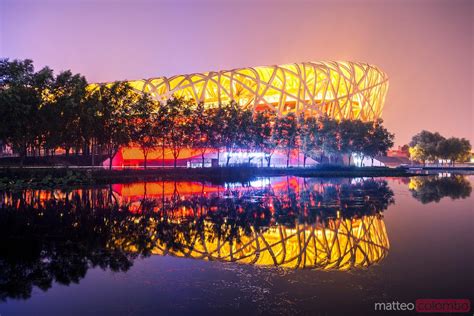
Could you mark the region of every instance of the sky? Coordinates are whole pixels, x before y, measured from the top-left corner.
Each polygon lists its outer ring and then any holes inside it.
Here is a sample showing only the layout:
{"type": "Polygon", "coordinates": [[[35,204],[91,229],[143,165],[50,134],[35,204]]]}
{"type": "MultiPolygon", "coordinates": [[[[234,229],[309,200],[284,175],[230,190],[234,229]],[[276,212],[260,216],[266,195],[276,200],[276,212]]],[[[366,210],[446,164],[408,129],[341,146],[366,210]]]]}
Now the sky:
{"type": "Polygon", "coordinates": [[[378,66],[388,74],[390,85],[382,117],[387,128],[396,134],[395,145],[403,145],[422,129],[439,132],[446,137],[466,137],[474,144],[473,120],[474,94],[473,80],[474,68],[474,0],[356,0],[314,1],[292,0],[285,1],[259,0],[177,0],[173,1],[67,0],[62,1],[24,0],[0,0],[0,57],[14,59],[33,59],[37,68],[47,65],[57,71],[70,69],[86,76],[89,82],[99,82],[145,78],[255,66],[311,61],[349,60],[370,63],[378,66]]]}

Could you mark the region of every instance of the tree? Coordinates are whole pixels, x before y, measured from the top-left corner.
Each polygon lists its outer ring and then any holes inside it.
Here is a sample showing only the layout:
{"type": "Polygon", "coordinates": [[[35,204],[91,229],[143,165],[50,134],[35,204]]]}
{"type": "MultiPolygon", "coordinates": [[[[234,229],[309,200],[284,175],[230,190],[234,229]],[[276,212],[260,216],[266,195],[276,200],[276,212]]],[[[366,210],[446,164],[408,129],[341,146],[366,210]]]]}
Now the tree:
{"type": "Polygon", "coordinates": [[[409,155],[411,160],[420,161],[422,161],[424,166],[428,155],[425,151],[425,150],[421,145],[417,144],[414,146],[410,146],[409,149],[409,155]]]}
{"type": "Polygon", "coordinates": [[[319,132],[319,126],[318,122],[316,118],[312,116],[308,117],[304,117],[302,114],[299,119],[300,133],[300,147],[303,154],[303,168],[306,164],[307,157],[313,155],[318,148],[317,143],[319,132]]]}
{"type": "Polygon", "coordinates": [[[112,159],[121,147],[129,145],[131,137],[132,126],[136,121],[131,110],[136,103],[140,101],[140,95],[132,90],[131,86],[126,82],[116,82],[112,84],[100,86],[95,92],[97,97],[97,112],[98,120],[97,133],[96,137],[98,142],[105,151],[109,161],[109,169],[112,169],[112,159]]]}
{"type": "Polygon", "coordinates": [[[222,131],[222,143],[226,149],[226,166],[229,166],[230,159],[232,154],[237,148],[237,146],[242,138],[242,130],[240,129],[242,125],[239,122],[241,109],[235,101],[232,101],[231,103],[221,106],[224,114],[224,124],[222,131]]]}
{"type": "Polygon", "coordinates": [[[236,146],[241,150],[245,149],[247,153],[248,159],[248,163],[250,164],[253,157],[249,153],[258,150],[256,143],[257,139],[255,134],[260,132],[256,130],[261,128],[255,120],[252,111],[248,109],[240,109],[238,116],[237,141],[236,146]]]}
{"type": "Polygon", "coordinates": [[[267,160],[267,167],[271,167],[271,159],[279,143],[279,138],[278,140],[277,135],[275,132],[275,124],[273,124],[272,129],[271,137],[265,141],[264,141],[263,146],[263,150],[265,157],[266,162],[267,160]]]}
{"type": "Polygon", "coordinates": [[[144,94],[139,97],[138,101],[134,104],[132,109],[133,113],[134,122],[132,125],[131,136],[131,140],[139,146],[144,156],[144,168],[147,169],[147,161],[149,152],[158,146],[159,136],[155,129],[156,123],[158,116],[155,111],[157,107],[148,94],[144,94]]]}
{"type": "Polygon", "coordinates": [[[401,146],[400,151],[404,154],[408,156],[409,156],[409,148],[410,148],[408,144],[404,144],[406,145],[401,146]]]}
{"type": "Polygon", "coordinates": [[[191,114],[191,125],[193,128],[192,132],[191,139],[192,146],[200,151],[202,162],[203,169],[205,165],[205,154],[211,146],[211,142],[212,134],[211,130],[212,126],[212,122],[210,119],[212,112],[205,109],[204,104],[199,102],[191,114]]]}
{"type": "Polygon", "coordinates": [[[317,139],[317,145],[322,151],[322,153],[321,160],[325,154],[329,156],[329,162],[331,157],[340,153],[341,146],[340,141],[338,121],[325,115],[318,118],[319,131],[317,139]]]}
{"type": "Polygon", "coordinates": [[[224,106],[220,105],[218,107],[214,107],[207,110],[210,123],[209,130],[209,146],[217,152],[217,159],[219,164],[220,158],[220,151],[224,144],[224,135],[223,131],[225,130],[226,122],[226,111],[224,106]]]}
{"type": "Polygon", "coordinates": [[[286,161],[287,168],[289,167],[289,163],[291,151],[298,147],[298,143],[299,131],[297,119],[293,113],[283,117],[279,117],[276,119],[274,132],[277,140],[278,140],[278,147],[285,151],[287,160],[286,161]]]}
{"type": "Polygon", "coordinates": [[[166,106],[167,117],[166,121],[168,124],[166,140],[167,144],[170,146],[174,160],[174,167],[177,168],[177,160],[182,149],[191,145],[191,136],[193,127],[191,124],[191,111],[192,101],[187,101],[183,98],[173,97],[167,101],[166,106]]]}
{"type": "Polygon", "coordinates": [[[361,156],[361,164],[368,145],[368,138],[370,126],[370,123],[366,123],[359,120],[341,120],[338,125],[339,136],[340,146],[340,152],[348,155],[348,164],[351,165],[351,159],[354,152],[360,156],[361,156]]]}
{"type": "Polygon", "coordinates": [[[456,161],[465,161],[469,159],[470,154],[471,150],[471,146],[470,142],[466,139],[462,138],[462,139],[451,137],[452,138],[444,139],[437,144],[437,150],[439,157],[446,160],[450,160],[452,165],[454,166],[456,161]]]}
{"type": "Polygon", "coordinates": [[[27,59],[23,61],[17,60],[0,59],[0,139],[20,155],[22,166],[29,147],[33,152],[43,141],[43,132],[45,124],[40,114],[40,110],[44,102],[43,97],[49,90],[53,81],[53,75],[52,70],[46,67],[35,73],[32,61],[27,59]]]}
{"type": "Polygon", "coordinates": [[[414,136],[413,137],[410,143],[410,155],[412,159],[419,160],[423,161],[423,165],[425,165],[426,161],[434,161],[438,156],[437,148],[440,141],[444,140],[444,137],[437,132],[434,133],[424,130],[414,136]]]}
{"type": "Polygon", "coordinates": [[[80,110],[79,119],[79,123],[80,135],[82,136],[85,148],[90,148],[91,160],[91,165],[95,166],[96,162],[95,160],[97,152],[98,136],[102,129],[101,124],[100,110],[101,108],[99,100],[99,93],[96,93],[96,91],[86,90],[86,92],[80,110]]]}
{"type": "Polygon", "coordinates": [[[45,144],[48,149],[54,150],[59,147],[64,148],[67,156],[70,150],[74,146],[76,150],[84,144],[84,140],[80,126],[82,108],[86,93],[87,82],[85,78],[78,74],[74,75],[69,71],[65,71],[57,75],[48,93],[49,94],[45,105],[41,109],[43,115],[46,119],[48,128],[45,132],[45,144]]]}
{"type": "Polygon", "coordinates": [[[453,167],[455,161],[459,161],[464,162],[469,160],[471,155],[472,147],[469,140],[468,140],[464,138],[460,138],[462,139],[458,139],[459,147],[457,158],[453,159],[453,167]]]}
{"type": "Polygon", "coordinates": [[[169,133],[172,126],[171,118],[169,114],[168,102],[170,102],[170,99],[164,103],[160,103],[156,104],[157,108],[153,119],[152,120],[152,131],[154,134],[157,141],[156,148],[161,147],[162,159],[162,167],[164,167],[165,161],[165,153],[168,139],[167,138],[169,133]]]}
{"type": "Polygon", "coordinates": [[[373,167],[373,161],[376,156],[386,156],[387,152],[394,144],[394,134],[390,133],[383,125],[383,120],[379,119],[377,121],[368,124],[369,129],[368,130],[367,141],[362,151],[365,155],[371,158],[373,167]]]}
{"type": "Polygon", "coordinates": [[[252,129],[251,133],[253,137],[253,142],[256,150],[263,152],[267,161],[267,166],[270,167],[271,157],[277,145],[273,136],[273,127],[272,125],[275,118],[276,117],[274,111],[268,110],[264,110],[256,113],[253,120],[252,129]]]}

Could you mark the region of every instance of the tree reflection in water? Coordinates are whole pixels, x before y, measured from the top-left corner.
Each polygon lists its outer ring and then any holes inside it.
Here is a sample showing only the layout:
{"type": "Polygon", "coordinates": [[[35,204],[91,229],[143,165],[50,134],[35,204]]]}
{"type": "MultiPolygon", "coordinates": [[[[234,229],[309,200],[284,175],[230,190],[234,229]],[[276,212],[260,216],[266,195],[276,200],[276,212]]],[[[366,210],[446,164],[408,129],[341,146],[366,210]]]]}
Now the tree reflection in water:
{"type": "Polygon", "coordinates": [[[0,299],[30,297],[34,286],[46,291],[55,282],[66,285],[79,282],[90,268],[97,267],[114,271],[128,271],[136,257],[156,254],[263,265],[274,265],[293,268],[310,268],[343,270],[366,267],[383,259],[388,252],[389,244],[381,214],[393,201],[393,193],[384,180],[345,180],[327,181],[290,178],[270,185],[217,187],[211,185],[167,182],[142,184],[120,187],[115,191],[111,188],[83,189],[66,192],[56,190],[42,191],[2,192],[0,203],[0,299]],[[144,187],[140,195],[133,195],[133,187],[144,187]]]}
{"type": "Polygon", "coordinates": [[[454,175],[450,176],[430,177],[414,177],[410,179],[409,188],[412,194],[412,196],[423,204],[434,202],[438,203],[442,198],[447,197],[451,198],[452,200],[459,199],[465,199],[471,195],[472,189],[470,182],[463,175],[454,175]]]}

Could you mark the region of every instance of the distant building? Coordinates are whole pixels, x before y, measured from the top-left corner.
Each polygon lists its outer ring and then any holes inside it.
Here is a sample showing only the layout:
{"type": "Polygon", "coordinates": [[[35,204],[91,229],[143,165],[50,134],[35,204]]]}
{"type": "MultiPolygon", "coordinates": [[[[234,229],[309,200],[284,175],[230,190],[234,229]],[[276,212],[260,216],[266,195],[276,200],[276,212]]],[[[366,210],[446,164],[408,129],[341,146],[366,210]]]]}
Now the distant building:
{"type": "Polygon", "coordinates": [[[389,167],[393,168],[398,167],[405,165],[410,165],[411,162],[409,158],[407,157],[384,156],[383,156],[379,156],[375,157],[375,159],[379,164],[380,166],[389,167]]]}
{"type": "Polygon", "coordinates": [[[403,147],[399,146],[398,147],[397,149],[392,149],[387,152],[387,156],[394,157],[408,157],[409,159],[409,153],[407,149],[406,151],[403,147]]]}

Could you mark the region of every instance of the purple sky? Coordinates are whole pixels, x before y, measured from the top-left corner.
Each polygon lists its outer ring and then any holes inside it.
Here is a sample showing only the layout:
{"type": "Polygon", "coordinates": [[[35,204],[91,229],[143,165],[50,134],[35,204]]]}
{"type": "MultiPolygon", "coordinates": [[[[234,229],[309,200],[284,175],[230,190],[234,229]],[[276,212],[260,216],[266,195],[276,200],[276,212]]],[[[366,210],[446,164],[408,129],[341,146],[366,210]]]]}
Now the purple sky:
{"type": "Polygon", "coordinates": [[[412,135],[423,129],[438,131],[446,136],[468,137],[474,146],[473,117],[473,64],[474,1],[447,0],[404,1],[400,0],[368,1],[273,1],[269,0],[241,1],[224,0],[154,1],[44,1],[0,0],[0,56],[12,58],[32,58],[38,67],[48,65],[57,71],[67,69],[84,74],[90,82],[135,79],[240,67],[323,60],[349,60],[366,62],[378,65],[390,76],[390,87],[383,115],[387,127],[396,134],[396,145],[408,142],[412,135]]]}

